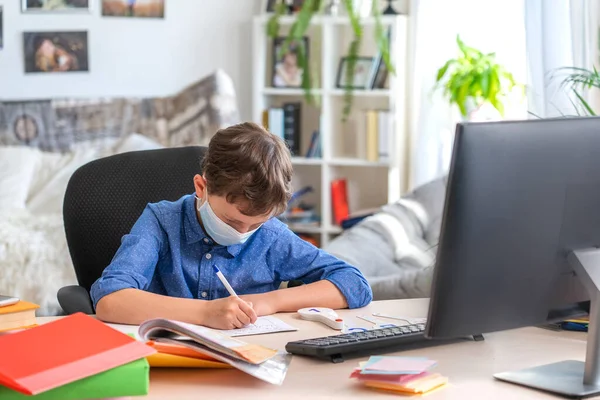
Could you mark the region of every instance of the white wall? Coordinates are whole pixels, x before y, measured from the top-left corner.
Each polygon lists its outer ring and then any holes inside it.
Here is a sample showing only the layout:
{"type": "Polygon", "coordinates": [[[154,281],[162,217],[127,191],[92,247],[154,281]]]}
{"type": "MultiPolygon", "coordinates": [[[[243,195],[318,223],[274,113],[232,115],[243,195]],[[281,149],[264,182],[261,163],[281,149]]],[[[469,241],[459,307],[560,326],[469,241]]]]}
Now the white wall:
{"type": "Polygon", "coordinates": [[[238,96],[242,119],[251,119],[251,20],[258,7],[256,0],[165,0],[165,19],[138,19],[102,17],[100,11],[100,0],[91,0],[93,11],[89,14],[25,14],[20,11],[20,0],[0,0],[4,10],[4,48],[0,50],[0,99],[6,100],[63,97],[163,96],[172,94],[220,67],[232,77],[238,96]],[[90,72],[39,74],[24,74],[23,31],[88,30],[90,72]]]}

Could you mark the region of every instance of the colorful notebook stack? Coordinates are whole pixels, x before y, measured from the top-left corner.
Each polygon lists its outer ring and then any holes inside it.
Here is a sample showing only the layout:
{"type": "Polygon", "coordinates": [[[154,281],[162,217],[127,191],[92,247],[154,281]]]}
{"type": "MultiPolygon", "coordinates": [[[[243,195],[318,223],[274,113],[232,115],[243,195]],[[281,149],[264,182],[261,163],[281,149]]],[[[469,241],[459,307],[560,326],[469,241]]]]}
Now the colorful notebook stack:
{"type": "Polygon", "coordinates": [[[20,301],[17,303],[12,305],[0,307],[0,332],[4,332],[10,330],[28,328],[37,325],[36,315],[36,311],[39,307],[38,305],[24,301],[20,301]]]}
{"type": "Polygon", "coordinates": [[[0,400],[18,400],[30,398],[48,400],[58,399],[63,400],[78,399],[127,397],[147,394],[149,385],[149,366],[146,358],[157,351],[154,348],[114,329],[90,316],[79,313],[55,321],[32,328],[0,336],[0,400]]]}
{"type": "Polygon", "coordinates": [[[421,395],[442,387],[448,382],[448,378],[436,373],[428,371],[437,364],[437,362],[426,358],[414,357],[395,357],[373,356],[366,362],[361,362],[357,368],[353,371],[350,377],[356,379],[367,387],[384,390],[406,395],[421,395]]]}
{"type": "Polygon", "coordinates": [[[151,367],[165,367],[188,368],[233,368],[232,366],[207,355],[201,353],[182,345],[162,343],[148,340],[147,344],[153,347],[158,352],[146,358],[151,367]]]}

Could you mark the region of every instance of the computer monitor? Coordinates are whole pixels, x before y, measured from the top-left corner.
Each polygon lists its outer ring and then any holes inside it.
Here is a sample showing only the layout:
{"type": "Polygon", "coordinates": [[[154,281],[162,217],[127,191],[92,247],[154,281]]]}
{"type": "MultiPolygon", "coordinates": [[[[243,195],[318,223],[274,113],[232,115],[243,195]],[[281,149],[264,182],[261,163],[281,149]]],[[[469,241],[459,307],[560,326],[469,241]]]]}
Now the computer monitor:
{"type": "Polygon", "coordinates": [[[598,324],[600,306],[600,118],[594,117],[569,118],[475,123],[462,123],[457,125],[432,288],[426,336],[432,338],[453,338],[537,325],[590,313],[586,362],[569,361],[493,375],[498,379],[568,396],[585,396],[600,393],[600,356],[598,324]]]}

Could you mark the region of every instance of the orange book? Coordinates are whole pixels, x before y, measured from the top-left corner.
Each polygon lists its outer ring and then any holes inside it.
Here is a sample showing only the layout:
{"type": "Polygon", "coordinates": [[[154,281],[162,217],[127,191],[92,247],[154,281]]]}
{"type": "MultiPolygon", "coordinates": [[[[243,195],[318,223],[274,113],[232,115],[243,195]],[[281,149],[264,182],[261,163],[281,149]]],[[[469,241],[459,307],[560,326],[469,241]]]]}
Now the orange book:
{"type": "Polygon", "coordinates": [[[31,326],[37,324],[35,312],[39,307],[39,305],[24,301],[19,301],[18,303],[8,306],[0,307],[0,331],[4,331],[31,326]]]}
{"type": "Polygon", "coordinates": [[[156,350],[137,340],[108,326],[94,318],[81,313],[77,313],[34,328],[7,335],[0,336],[0,384],[25,394],[34,395],[111,369],[153,354],[156,350]]]}
{"type": "Polygon", "coordinates": [[[201,359],[211,361],[219,361],[214,358],[210,356],[200,353],[188,347],[182,345],[178,345],[167,343],[161,343],[153,341],[148,341],[146,343],[156,349],[160,353],[185,357],[201,359]]]}

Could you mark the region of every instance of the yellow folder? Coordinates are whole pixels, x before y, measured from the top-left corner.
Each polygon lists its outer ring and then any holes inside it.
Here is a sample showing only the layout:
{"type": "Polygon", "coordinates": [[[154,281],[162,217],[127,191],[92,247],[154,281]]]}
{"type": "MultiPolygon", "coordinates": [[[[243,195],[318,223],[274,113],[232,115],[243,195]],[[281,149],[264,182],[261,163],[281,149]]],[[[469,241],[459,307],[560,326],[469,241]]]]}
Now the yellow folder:
{"type": "Polygon", "coordinates": [[[228,364],[218,361],[212,361],[196,358],[187,357],[176,355],[161,353],[155,353],[145,358],[151,367],[168,367],[191,368],[233,368],[228,364]]]}

